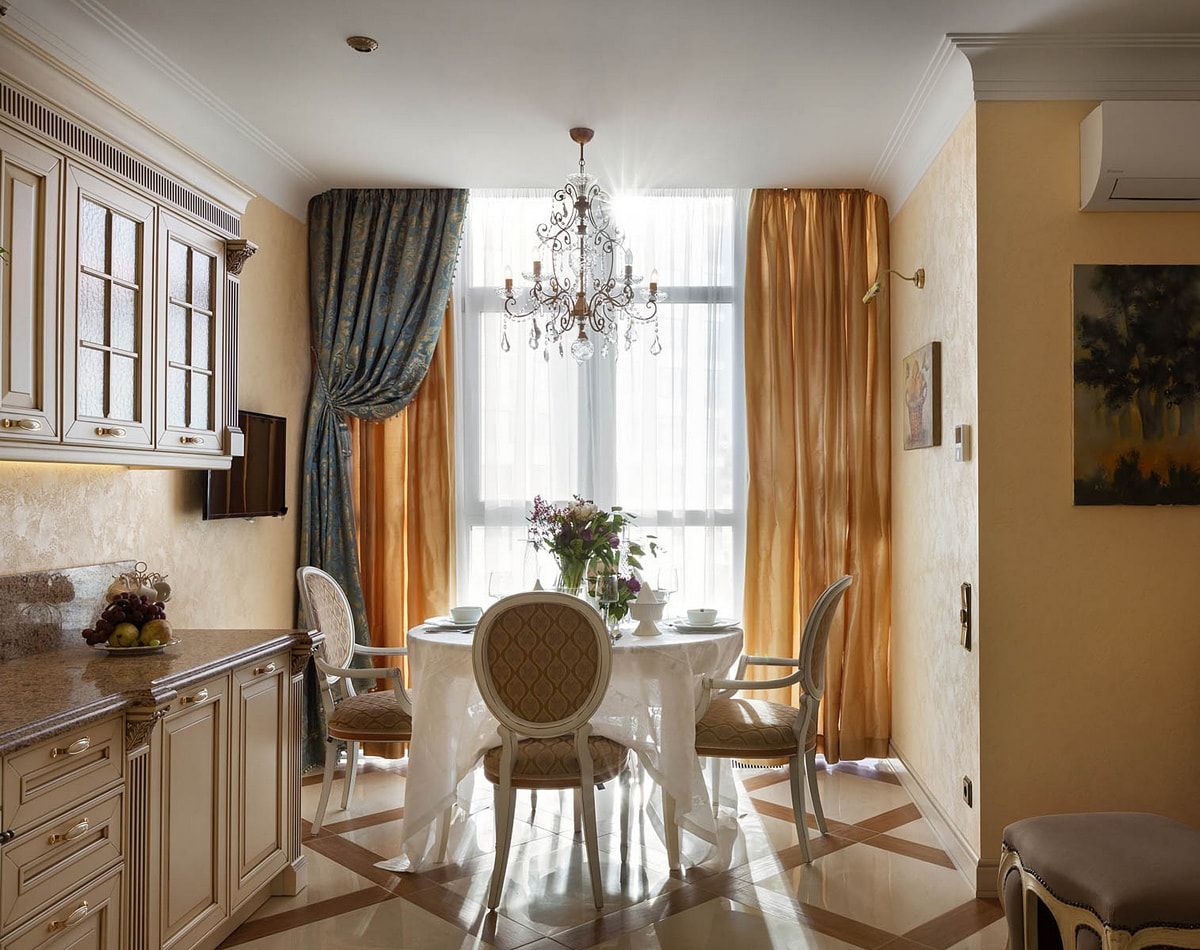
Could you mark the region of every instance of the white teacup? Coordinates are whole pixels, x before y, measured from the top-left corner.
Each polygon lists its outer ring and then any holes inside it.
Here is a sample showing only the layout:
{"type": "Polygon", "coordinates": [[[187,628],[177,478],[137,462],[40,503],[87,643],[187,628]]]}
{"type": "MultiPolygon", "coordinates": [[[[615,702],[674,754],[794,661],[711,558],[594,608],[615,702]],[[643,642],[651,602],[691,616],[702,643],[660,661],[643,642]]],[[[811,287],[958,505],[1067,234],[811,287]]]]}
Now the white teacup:
{"type": "Polygon", "coordinates": [[[717,620],[717,610],[709,608],[698,608],[694,609],[688,609],[686,613],[689,621],[692,625],[703,626],[711,625],[717,620]]]}
{"type": "Polygon", "coordinates": [[[478,623],[482,616],[483,612],[482,608],[475,606],[457,606],[450,609],[450,614],[451,618],[455,623],[462,624],[471,624],[478,623]]]}

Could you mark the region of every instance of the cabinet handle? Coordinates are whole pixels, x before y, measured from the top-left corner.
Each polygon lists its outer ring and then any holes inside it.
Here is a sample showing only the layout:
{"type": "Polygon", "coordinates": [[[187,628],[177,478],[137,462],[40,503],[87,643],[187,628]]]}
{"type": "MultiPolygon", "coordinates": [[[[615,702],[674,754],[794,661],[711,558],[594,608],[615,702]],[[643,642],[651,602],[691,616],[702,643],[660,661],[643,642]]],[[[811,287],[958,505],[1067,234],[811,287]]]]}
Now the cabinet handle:
{"type": "Polygon", "coordinates": [[[97,436],[112,437],[122,437],[126,435],[126,429],[122,427],[116,426],[106,427],[108,426],[97,426],[94,431],[97,436]]]}
{"type": "Polygon", "coordinates": [[[86,736],[74,742],[67,747],[63,748],[53,748],[50,754],[52,759],[62,756],[74,756],[80,754],[90,748],[91,744],[90,738],[86,736]]]}
{"type": "Polygon", "coordinates": [[[257,676],[263,675],[275,672],[276,668],[276,664],[273,661],[265,666],[253,669],[252,675],[257,676]]]}
{"type": "Polygon", "coordinates": [[[64,833],[50,834],[48,843],[52,845],[72,840],[84,834],[91,829],[89,819],[85,818],[64,833]]]}
{"type": "Polygon", "coordinates": [[[59,921],[51,921],[48,928],[52,932],[67,928],[77,923],[87,916],[89,909],[88,901],[83,901],[70,915],[63,920],[59,921]]]}
{"type": "Polygon", "coordinates": [[[186,697],[181,701],[183,705],[200,703],[206,700],[209,695],[207,688],[203,688],[195,694],[189,697],[186,697]]]}
{"type": "Polygon", "coordinates": [[[15,419],[5,418],[0,420],[0,428],[15,428],[30,431],[36,431],[42,428],[40,421],[29,419],[15,419]]]}
{"type": "Polygon", "coordinates": [[[181,444],[190,445],[194,445],[201,444],[203,440],[201,437],[195,436],[180,436],[179,440],[181,444]]]}

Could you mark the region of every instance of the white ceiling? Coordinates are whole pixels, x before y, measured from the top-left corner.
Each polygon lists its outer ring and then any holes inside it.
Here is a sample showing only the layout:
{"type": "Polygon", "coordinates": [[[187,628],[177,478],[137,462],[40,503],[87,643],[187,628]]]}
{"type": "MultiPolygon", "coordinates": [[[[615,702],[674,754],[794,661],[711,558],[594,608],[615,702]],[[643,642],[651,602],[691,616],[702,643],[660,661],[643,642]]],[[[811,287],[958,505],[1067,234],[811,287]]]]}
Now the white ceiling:
{"type": "Polygon", "coordinates": [[[7,23],[218,166],[299,215],[309,194],[343,185],[550,186],[560,181],[575,158],[567,127],[590,124],[598,134],[588,153],[590,167],[614,188],[686,186],[871,186],[898,202],[913,173],[896,160],[919,110],[938,99],[942,137],[970,100],[969,68],[945,39],[946,33],[1168,33],[1200,31],[1200,4],[1190,0],[713,0],[147,0],[11,0],[7,23]],[[352,33],[370,34],[382,44],[373,55],[356,54],[343,41],[352,33]],[[954,78],[953,91],[933,91],[944,75],[954,78]]]}

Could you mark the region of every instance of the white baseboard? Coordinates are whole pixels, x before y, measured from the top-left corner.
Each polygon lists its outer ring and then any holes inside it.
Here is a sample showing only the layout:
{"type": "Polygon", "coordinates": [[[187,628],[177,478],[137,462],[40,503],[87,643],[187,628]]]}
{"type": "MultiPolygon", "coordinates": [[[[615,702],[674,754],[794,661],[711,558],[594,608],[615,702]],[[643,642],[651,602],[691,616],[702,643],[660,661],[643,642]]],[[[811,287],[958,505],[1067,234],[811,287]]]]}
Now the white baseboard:
{"type": "Polygon", "coordinates": [[[978,898],[996,898],[997,892],[998,860],[981,861],[973,846],[952,822],[917,773],[912,770],[901,751],[891,742],[892,759],[900,765],[896,770],[901,783],[930,825],[955,866],[974,890],[978,898]]]}

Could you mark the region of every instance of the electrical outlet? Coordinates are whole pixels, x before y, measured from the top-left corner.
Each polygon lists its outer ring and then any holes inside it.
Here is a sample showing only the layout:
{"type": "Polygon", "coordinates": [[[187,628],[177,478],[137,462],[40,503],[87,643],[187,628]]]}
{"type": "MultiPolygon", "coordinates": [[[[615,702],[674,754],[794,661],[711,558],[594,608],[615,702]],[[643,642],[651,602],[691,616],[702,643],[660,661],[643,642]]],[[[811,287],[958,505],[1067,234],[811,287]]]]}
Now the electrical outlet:
{"type": "Polygon", "coordinates": [[[973,807],[973,787],[971,779],[964,775],[962,782],[962,792],[963,798],[968,807],[973,807]]]}

